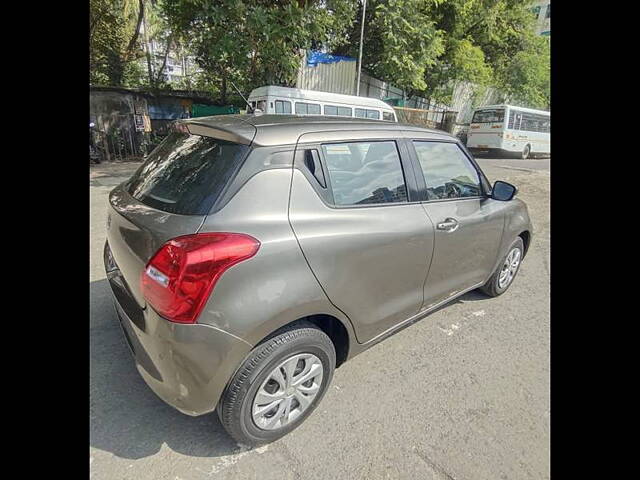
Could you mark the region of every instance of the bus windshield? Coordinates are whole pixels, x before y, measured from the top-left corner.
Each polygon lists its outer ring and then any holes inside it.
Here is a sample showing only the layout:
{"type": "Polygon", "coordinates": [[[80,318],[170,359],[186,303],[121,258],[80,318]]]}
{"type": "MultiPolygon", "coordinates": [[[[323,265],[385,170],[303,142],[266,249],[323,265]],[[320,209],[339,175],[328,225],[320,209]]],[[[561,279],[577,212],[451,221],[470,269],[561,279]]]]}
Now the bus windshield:
{"type": "Polygon", "coordinates": [[[471,123],[481,123],[502,122],[504,119],[504,109],[485,109],[483,110],[478,110],[474,113],[473,118],[471,123]]]}

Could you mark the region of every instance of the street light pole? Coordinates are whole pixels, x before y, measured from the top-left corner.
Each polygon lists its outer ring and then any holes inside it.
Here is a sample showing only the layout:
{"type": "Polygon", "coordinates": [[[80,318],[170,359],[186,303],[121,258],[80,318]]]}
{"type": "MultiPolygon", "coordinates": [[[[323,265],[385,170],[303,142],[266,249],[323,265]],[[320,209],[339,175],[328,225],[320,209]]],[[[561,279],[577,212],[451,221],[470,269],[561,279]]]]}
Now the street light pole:
{"type": "Polygon", "coordinates": [[[362,61],[362,56],[363,38],[365,18],[366,8],[366,0],[364,0],[362,17],[361,32],[359,50],[358,72],[357,77],[356,96],[359,96],[360,86],[361,67],[362,61]]]}

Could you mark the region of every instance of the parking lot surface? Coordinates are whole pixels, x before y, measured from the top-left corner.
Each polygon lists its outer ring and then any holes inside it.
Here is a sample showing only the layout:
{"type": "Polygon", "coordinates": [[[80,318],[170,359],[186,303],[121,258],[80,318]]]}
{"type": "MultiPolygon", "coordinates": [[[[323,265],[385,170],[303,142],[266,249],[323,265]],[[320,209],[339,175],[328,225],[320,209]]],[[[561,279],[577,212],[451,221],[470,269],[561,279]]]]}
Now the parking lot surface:
{"type": "Polygon", "coordinates": [[[380,479],[489,480],[549,478],[550,379],[549,218],[550,159],[532,160],[478,159],[490,181],[505,180],[519,187],[518,197],[527,202],[536,233],[516,280],[508,292],[492,300],[472,291],[338,368],[324,400],[302,426],[277,442],[253,449],[234,443],[225,433],[215,413],[200,417],[188,417],[166,405],[149,390],[137,372],[118,325],[102,263],[108,192],[136,169],[139,164],[128,163],[91,166],[90,181],[90,474],[92,479],[166,479],[175,480],[208,479],[380,479]]]}

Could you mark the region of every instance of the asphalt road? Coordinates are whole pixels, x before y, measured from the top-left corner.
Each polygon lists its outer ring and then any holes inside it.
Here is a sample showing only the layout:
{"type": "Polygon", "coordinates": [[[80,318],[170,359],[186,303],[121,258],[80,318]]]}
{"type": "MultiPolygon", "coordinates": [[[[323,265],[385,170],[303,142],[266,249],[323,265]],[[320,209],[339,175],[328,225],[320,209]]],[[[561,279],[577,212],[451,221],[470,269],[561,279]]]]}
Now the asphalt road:
{"type": "Polygon", "coordinates": [[[103,269],[101,257],[105,234],[107,192],[131,174],[138,164],[97,165],[91,168],[90,189],[90,296],[90,474],[92,479],[298,479],[432,479],[436,480],[505,479],[549,479],[550,404],[549,219],[550,160],[479,160],[490,181],[505,180],[519,186],[519,197],[528,203],[535,230],[534,240],[511,289],[502,296],[491,300],[473,291],[338,368],[324,400],[306,422],[293,433],[272,444],[252,450],[234,443],[224,432],[215,414],[193,418],[181,414],[159,400],[139,377],[117,323],[103,269]]]}

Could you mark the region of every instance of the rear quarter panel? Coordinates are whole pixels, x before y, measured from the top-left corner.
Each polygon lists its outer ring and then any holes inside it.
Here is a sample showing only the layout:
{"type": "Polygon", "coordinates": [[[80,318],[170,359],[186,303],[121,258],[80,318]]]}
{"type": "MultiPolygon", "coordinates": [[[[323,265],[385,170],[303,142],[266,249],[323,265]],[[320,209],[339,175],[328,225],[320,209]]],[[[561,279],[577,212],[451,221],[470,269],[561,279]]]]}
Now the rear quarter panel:
{"type": "Polygon", "coordinates": [[[292,168],[283,168],[263,171],[252,176],[223,209],[207,217],[200,232],[228,231],[249,234],[259,240],[261,245],[257,255],[232,267],[220,278],[198,320],[226,331],[254,345],[282,326],[308,315],[319,314],[332,315],[342,321],[352,339],[353,330],[348,319],[330,303],[310,269],[301,251],[288,220],[288,207],[292,168]]]}

